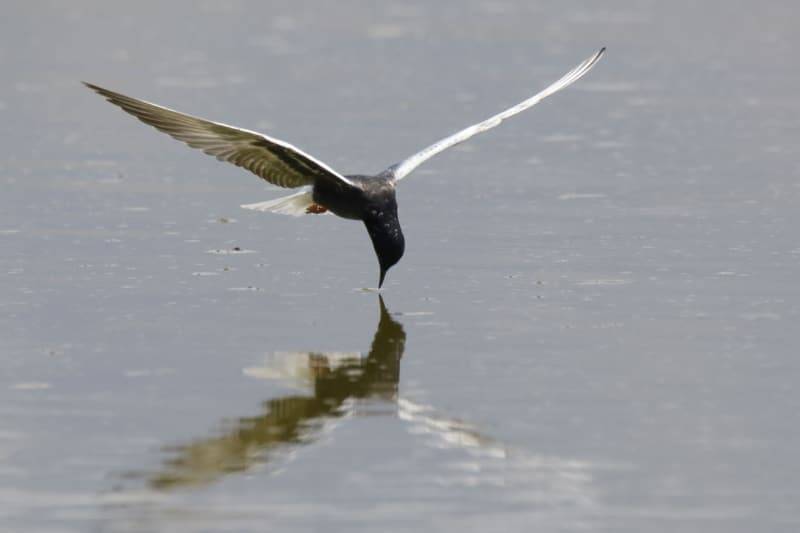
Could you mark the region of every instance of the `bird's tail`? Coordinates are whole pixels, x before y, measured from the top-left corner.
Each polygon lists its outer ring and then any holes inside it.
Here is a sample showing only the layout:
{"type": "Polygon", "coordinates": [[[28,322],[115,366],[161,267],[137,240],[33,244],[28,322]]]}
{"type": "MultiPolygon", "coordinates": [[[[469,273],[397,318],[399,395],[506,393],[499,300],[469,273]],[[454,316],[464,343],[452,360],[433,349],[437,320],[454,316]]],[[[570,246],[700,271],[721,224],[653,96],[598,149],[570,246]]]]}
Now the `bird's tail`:
{"type": "Polygon", "coordinates": [[[242,208],[265,212],[270,212],[295,216],[300,216],[309,213],[315,212],[313,208],[315,204],[311,190],[306,190],[287,196],[268,201],[258,203],[241,205],[242,208]]]}

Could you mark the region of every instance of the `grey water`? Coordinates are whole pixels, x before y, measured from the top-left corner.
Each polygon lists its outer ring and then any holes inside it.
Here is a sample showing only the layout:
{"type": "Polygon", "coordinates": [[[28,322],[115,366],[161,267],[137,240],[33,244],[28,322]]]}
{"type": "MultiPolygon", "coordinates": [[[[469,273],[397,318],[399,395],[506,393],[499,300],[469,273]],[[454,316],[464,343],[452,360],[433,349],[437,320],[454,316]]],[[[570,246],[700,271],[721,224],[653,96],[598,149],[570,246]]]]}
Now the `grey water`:
{"type": "Polygon", "coordinates": [[[800,288],[800,73],[794,61],[800,10],[795,2],[526,2],[224,2],[4,2],[0,34],[0,532],[461,531],[788,532],[800,529],[800,391],[800,288]],[[378,265],[362,225],[328,216],[287,217],[244,211],[237,206],[286,194],[239,169],[217,162],[131,119],[79,85],[81,79],[201,116],[287,139],[343,173],[375,173],[443,136],[518,102],[555,80],[602,45],[609,48],[601,63],[581,82],[490,132],[432,159],[401,183],[397,194],[408,250],[377,295],[378,265]]]}

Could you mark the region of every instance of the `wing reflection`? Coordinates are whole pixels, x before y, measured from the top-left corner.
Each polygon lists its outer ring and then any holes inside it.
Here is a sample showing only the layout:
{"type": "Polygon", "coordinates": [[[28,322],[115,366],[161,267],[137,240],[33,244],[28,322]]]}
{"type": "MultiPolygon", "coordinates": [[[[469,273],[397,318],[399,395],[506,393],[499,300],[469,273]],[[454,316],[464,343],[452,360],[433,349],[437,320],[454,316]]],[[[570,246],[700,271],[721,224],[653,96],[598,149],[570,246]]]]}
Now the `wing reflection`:
{"type": "Polygon", "coordinates": [[[313,388],[313,395],[293,395],[265,401],[263,415],[240,418],[218,436],[171,448],[174,457],[166,462],[161,470],[149,478],[150,487],[164,490],[210,483],[226,474],[243,471],[254,465],[269,460],[269,454],[290,445],[298,445],[314,441],[325,423],[348,414],[353,399],[376,398],[394,403],[397,399],[400,365],[405,346],[406,336],[403,326],[392,318],[380,296],[380,320],[368,355],[306,352],[279,355],[279,364],[266,369],[259,369],[273,377],[290,376],[308,381],[313,388]]]}

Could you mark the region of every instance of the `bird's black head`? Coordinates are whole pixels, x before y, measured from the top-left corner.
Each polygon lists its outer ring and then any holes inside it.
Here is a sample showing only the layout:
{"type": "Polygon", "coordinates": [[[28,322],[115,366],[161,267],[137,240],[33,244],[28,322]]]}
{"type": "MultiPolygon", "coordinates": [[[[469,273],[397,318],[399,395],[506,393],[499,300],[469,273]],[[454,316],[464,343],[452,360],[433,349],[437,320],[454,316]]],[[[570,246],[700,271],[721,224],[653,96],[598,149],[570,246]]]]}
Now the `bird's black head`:
{"type": "Polygon", "coordinates": [[[383,197],[371,203],[364,218],[364,222],[374,247],[380,266],[379,288],[381,287],[387,271],[400,260],[404,253],[405,243],[397,214],[397,206],[392,189],[391,196],[383,197]]]}
{"type": "Polygon", "coordinates": [[[396,217],[395,218],[376,222],[374,221],[365,221],[365,224],[371,238],[380,266],[380,270],[379,289],[382,285],[387,271],[400,260],[403,255],[405,246],[404,239],[399,223],[396,217]]]}
{"type": "Polygon", "coordinates": [[[385,249],[381,254],[379,251],[380,276],[379,281],[379,288],[381,288],[388,270],[398,262],[404,253],[404,238],[402,233],[398,233],[397,238],[394,239],[390,246],[385,249]]]}

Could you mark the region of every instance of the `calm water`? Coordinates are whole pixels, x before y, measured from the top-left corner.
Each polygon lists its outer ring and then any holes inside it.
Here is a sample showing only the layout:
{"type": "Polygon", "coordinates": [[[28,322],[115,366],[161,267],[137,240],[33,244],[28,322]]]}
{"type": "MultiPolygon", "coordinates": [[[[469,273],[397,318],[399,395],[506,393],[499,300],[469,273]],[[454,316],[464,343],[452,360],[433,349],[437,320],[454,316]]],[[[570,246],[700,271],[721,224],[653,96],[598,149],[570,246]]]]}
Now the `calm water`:
{"type": "Polygon", "coordinates": [[[800,44],[797,3],[691,2],[508,2],[316,3],[145,2],[124,10],[99,3],[6,3],[0,27],[0,124],[0,369],[0,530],[17,532],[354,531],[797,531],[800,527],[798,347],[800,250],[800,74],[793,59],[800,44]],[[379,271],[362,225],[330,217],[290,218],[244,211],[237,206],[282,194],[246,173],[188,149],[117,111],[77,83],[83,79],[210,118],[264,131],[295,143],[344,173],[377,172],[440,137],[517,102],[554,80],[602,44],[610,48],[604,60],[578,85],[484,136],[431,160],[401,185],[398,202],[408,245],[405,259],[390,272],[382,300],[372,291],[379,271]]]}

